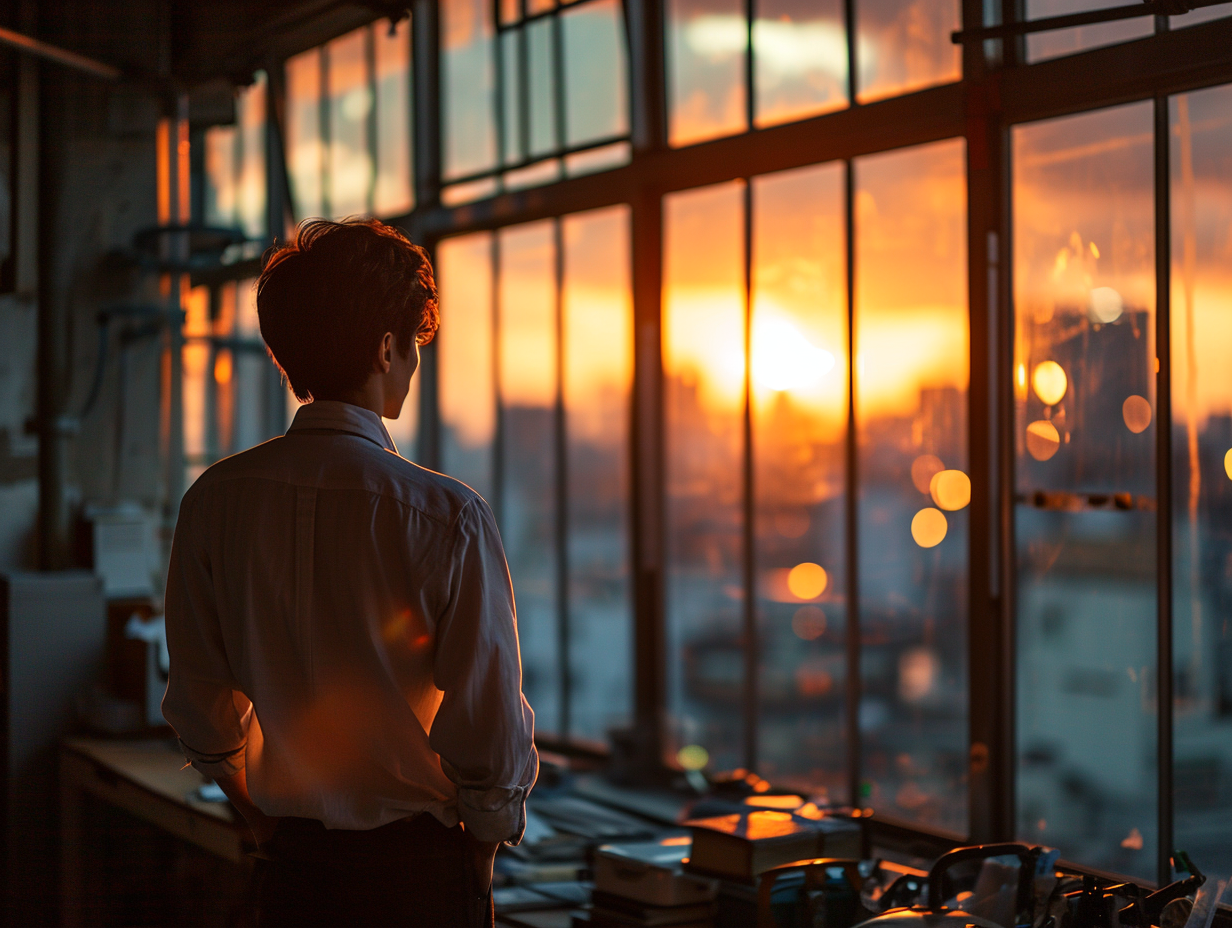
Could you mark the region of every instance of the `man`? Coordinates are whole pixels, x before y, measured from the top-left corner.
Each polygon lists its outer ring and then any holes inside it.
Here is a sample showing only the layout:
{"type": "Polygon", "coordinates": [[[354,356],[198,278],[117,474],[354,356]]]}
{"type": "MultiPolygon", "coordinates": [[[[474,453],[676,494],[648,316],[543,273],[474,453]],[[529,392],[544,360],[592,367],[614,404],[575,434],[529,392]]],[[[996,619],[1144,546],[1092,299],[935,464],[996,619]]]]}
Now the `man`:
{"type": "Polygon", "coordinates": [[[439,320],[431,266],[424,251],[378,221],[311,221],[269,258],[257,286],[261,335],[302,405],[286,435],[217,463],[198,479],[183,499],[168,573],[166,621],[172,668],[162,709],[190,763],[221,785],[270,859],[259,901],[262,925],[490,925],[492,860],[499,842],[519,842],[524,826],[524,802],[537,774],[532,712],[523,695],[512,589],[497,528],[485,502],[465,485],[401,459],[380,419],[398,417],[420,358],[418,348],[433,337],[439,320]]]}

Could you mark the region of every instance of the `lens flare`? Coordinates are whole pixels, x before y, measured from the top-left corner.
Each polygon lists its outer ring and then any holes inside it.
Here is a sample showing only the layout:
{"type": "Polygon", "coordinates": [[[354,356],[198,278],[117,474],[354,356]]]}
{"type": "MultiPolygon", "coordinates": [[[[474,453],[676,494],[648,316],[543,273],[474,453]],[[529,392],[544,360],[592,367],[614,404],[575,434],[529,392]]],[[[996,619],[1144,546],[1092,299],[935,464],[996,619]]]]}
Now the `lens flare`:
{"type": "Polygon", "coordinates": [[[919,546],[925,548],[932,548],[939,544],[946,536],[948,524],[944,514],[937,509],[930,507],[926,507],[918,512],[913,519],[911,525],[912,537],[919,546]]]}
{"type": "Polygon", "coordinates": [[[943,470],[934,475],[930,481],[929,492],[933,500],[940,509],[950,511],[960,510],[969,504],[971,497],[971,485],[969,477],[961,470],[943,470]]]}
{"type": "Polygon", "coordinates": [[[1036,394],[1044,404],[1049,406],[1056,405],[1064,397],[1068,387],[1067,375],[1062,367],[1054,361],[1045,361],[1036,366],[1032,374],[1032,386],[1036,394]]]}
{"type": "Polygon", "coordinates": [[[787,582],[788,588],[792,595],[802,600],[814,599],[822,594],[828,583],[828,577],[826,571],[820,565],[810,562],[802,562],[791,569],[788,575],[787,582]]]}
{"type": "Polygon", "coordinates": [[[1039,461],[1047,461],[1057,453],[1060,443],[1060,436],[1056,428],[1049,420],[1038,420],[1028,424],[1026,432],[1026,442],[1027,450],[1033,458],[1039,461]]]}
{"type": "Polygon", "coordinates": [[[1123,417],[1126,427],[1132,432],[1136,434],[1143,432],[1150,424],[1152,417],[1152,412],[1150,404],[1144,397],[1137,395],[1131,395],[1124,401],[1122,409],[1123,417]]]}

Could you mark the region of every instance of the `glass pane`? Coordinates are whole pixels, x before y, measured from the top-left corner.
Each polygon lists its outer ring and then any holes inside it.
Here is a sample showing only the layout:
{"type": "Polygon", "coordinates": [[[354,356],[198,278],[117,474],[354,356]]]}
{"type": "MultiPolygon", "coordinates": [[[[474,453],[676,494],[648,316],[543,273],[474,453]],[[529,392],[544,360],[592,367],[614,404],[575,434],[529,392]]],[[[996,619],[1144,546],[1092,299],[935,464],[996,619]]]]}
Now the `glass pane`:
{"type": "Polygon", "coordinates": [[[855,164],[855,305],[859,552],[862,699],[860,710],[865,801],[890,815],[966,833],[968,514],[967,443],[968,333],[964,147],[960,139],[859,159],[855,164]]]}
{"type": "Polygon", "coordinates": [[[321,49],[314,49],[287,60],[285,67],[287,86],[287,160],[296,220],[319,216],[323,213],[323,185],[324,155],[321,137],[320,107],[321,81],[321,49]]]}
{"type": "Polygon", "coordinates": [[[412,162],[411,85],[410,63],[411,55],[410,20],[406,18],[395,25],[393,36],[386,21],[378,21],[373,27],[375,68],[376,118],[376,176],[373,211],[380,216],[391,216],[409,211],[413,207],[412,162]]]}
{"type": "Polygon", "coordinates": [[[497,157],[497,142],[494,129],[495,78],[493,56],[493,28],[490,20],[491,4],[485,0],[441,0],[441,67],[444,176],[447,180],[494,168],[497,157]]]}
{"type": "Polygon", "coordinates": [[[204,135],[205,189],[204,217],[207,225],[230,228],[237,225],[236,210],[236,137],[237,133],[235,127],[219,127],[209,128],[204,135]]]}
{"type": "Polygon", "coordinates": [[[524,693],[535,710],[537,732],[561,732],[557,578],[555,441],[557,374],[555,253],[553,221],[547,220],[500,230],[498,315],[502,474],[498,516],[515,592],[522,657],[524,693]]]}
{"type": "Polygon", "coordinates": [[[1170,27],[1175,29],[1210,21],[1216,19],[1232,16],[1232,4],[1223,3],[1195,10],[1183,15],[1170,17],[1170,27]]]}
{"type": "Polygon", "coordinates": [[[500,0],[500,15],[502,24],[508,24],[516,22],[521,16],[519,0],[500,0]]]}
{"type": "Polygon", "coordinates": [[[567,145],[571,147],[628,132],[627,78],[623,16],[618,0],[598,0],[561,14],[561,27],[563,31],[566,108],[567,145]]]}
{"type": "Polygon", "coordinates": [[[524,123],[521,105],[521,52],[522,30],[505,31],[501,36],[502,104],[501,116],[503,127],[503,156],[505,164],[515,164],[525,160],[524,123]]]}
{"type": "MultiPolygon", "coordinates": [[[[1038,61],[1154,34],[1154,20],[1150,15],[1136,18],[1048,32],[1027,35],[1027,61],[1038,61]]],[[[1118,0],[1026,0],[1027,18],[1036,19],[1126,5],[1118,0]]]]}
{"type": "Polygon", "coordinates": [[[369,146],[369,115],[373,101],[368,76],[367,45],[370,31],[362,28],[331,42],[326,46],[327,76],[330,101],[329,112],[329,169],[328,202],[331,215],[338,217],[369,213],[373,177],[373,166],[369,146]]]}
{"type": "Polygon", "coordinates": [[[258,72],[256,82],[241,94],[237,103],[237,112],[239,152],[239,170],[236,209],[236,217],[247,235],[253,238],[264,239],[267,233],[266,196],[266,77],[264,72],[258,72]]]}
{"type": "Polygon", "coordinates": [[[555,50],[553,40],[553,23],[551,19],[543,19],[531,23],[525,27],[528,59],[529,142],[531,157],[554,151],[558,148],[556,132],[556,111],[555,50]]]}
{"type": "Polygon", "coordinates": [[[843,167],[830,164],[756,178],[753,183],[752,379],[756,562],[760,668],[759,773],[773,781],[825,789],[835,801],[847,802],[844,717],[846,595],[844,545],[844,472],[847,402],[845,220],[843,167]]]}
{"type": "Polygon", "coordinates": [[[1174,607],[1175,843],[1212,872],[1232,872],[1232,854],[1225,825],[1232,802],[1228,789],[1232,739],[1232,634],[1226,619],[1232,599],[1232,364],[1232,262],[1232,86],[1227,85],[1171,99],[1172,243],[1171,289],[1174,495],[1174,607]]]}
{"type": "Polygon", "coordinates": [[[677,749],[700,745],[717,769],[731,769],[744,763],[742,724],[743,661],[742,590],[744,329],[743,183],[735,182],[668,195],[664,200],[663,355],[665,385],[667,586],[668,732],[677,749]]]}
{"type": "Polygon", "coordinates": [[[629,564],[629,410],[632,375],[632,316],[629,208],[619,206],[563,219],[564,275],[562,294],[563,336],[563,389],[567,440],[568,602],[571,715],[570,734],[605,743],[607,729],[628,723],[633,707],[632,603],[629,564]]]}
{"type": "Polygon", "coordinates": [[[526,0],[526,10],[528,15],[532,15],[550,10],[555,6],[554,0],[526,0]]]}
{"type": "Polygon", "coordinates": [[[753,31],[753,43],[755,68],[756,124],[761,127],[803,118],[846,106],[847,100],[848,67],[846,34],[842,0],[759,0],[753,31]]]}
{"type": "Polygon", "coordinates": [[[960,28],[960,6],[957,0],[858,0],[857,14],[858,70],[858,101],[865,102],[902,94],[933,85],[958,80],[961,76],[961,50],[950,38],[952,32],[960,28]]]}
{"type": "Polygon", "coordinates": [[[1018,832],[1026,839],[1062,848],[1073,861],[1121,873],[1154,878],[1156,832],[1155,663],[1156,642],[1154,416],[1153,108],[1149,102],[1019,127],[1013,134],[1016,451],[1018,832]]]}
{"type": "Polygon", "coordinates": [[[748,49],[748,29],[742,0],[668,0],[668,36],[669,138],[672,146],[681,146],[743,131],[747,128],[745,85],[745,62],[748,49]]]}
{"type": "Polygon", "coordinates": [[[434,342],[437,354],[440,415],[442,471],[460,480],[491,502],[494,484],[493,467],[493,444],[495,433],[495,397],[493,345],[491,236],[485,232],[444,240],[438,245],[436,265],[442,323],[434,342]]]}

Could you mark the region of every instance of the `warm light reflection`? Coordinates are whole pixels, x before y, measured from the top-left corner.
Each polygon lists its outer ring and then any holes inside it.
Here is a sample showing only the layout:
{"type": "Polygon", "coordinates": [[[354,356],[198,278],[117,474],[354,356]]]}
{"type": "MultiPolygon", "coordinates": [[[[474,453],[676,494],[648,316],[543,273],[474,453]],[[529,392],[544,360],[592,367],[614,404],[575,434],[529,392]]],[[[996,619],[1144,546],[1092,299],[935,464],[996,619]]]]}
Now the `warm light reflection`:
{"type": "Polygon", "coordinates": [[[1045,405],[1051,406],[1059,403],[1064,396],[1068,388],[1068,378],[1063,368],[1053,360],[1043,362],[1036,366],[1032,374],[1032,386],[1036,394],[1045,405]]]}
{"type": "Polygon", "coordinates": [[[752,376],[757,383],[777,392],[804,390],[816,386],[835,365],[834,355],[812,344],[790,320],[760,312],[752,330],[752,376]]]}
{"type": "Polygon", "coordinates": [[[961,470],[944,470],[934,475],[930,481],[929,492],[933,500],[939,508],[949,511],[960,510],[969,504],[971,496],[971,483],[969,477],[961,470]]]}
{"type": "Polygon", "coordinates": [[[815,599],[823,593],[828,583],[828,576],[825,570],[820,565],[810,562],[803,562],[790,569],[787,579],[788,590],[798,599],[803,600],[815,599]]]}
{"type": "Polygon", "coordinates": [[[904,701],[910,703],[919,702],[931,693],[940,669],[939,662],[936,655],[931,649],[920,647],[905,652],[899,659],[899,694],[904,701]]]}
{"type": "Polygon", "coordinates": [[[918,491],[926,494],[930,493],[933,478],[945,469],[943,462],[936,455],[924,454],[915,458],[911,467],[911,475],[913,484],[918,491]]]}
{"type": "Polygon", "coordinates": [[[229,384],[232,378],[232,360],[230,351],[220,351],[215,360],[214,369],[214,378],[217,384],[221,385],[225,385],[229,384]]]}
{"type": "Polygon", "coordinates": [[[439,281],[441,324],[436,343],[439,360],[441,423],[454,433],[458,442],[467,447],[479,447],[491,440],[495,425],[491,322],[491,236],[485,232],[441,241],[437,249],[437,277],[439,281]]]}
{"type": "MultiPolygon", "coordinates": [[[[1089,312],[1093,320],[1103,324],[1109,324],[1117,321],[1123,313],[1124,305],[1121,295],[1111,287],[1101,286],[1092,288],[1089,299],[1089,312]]],[[[1096,247],[1091,243],[1091,249],[1096,247]]]]}
{"type": "Polygon", "coordinates": [[[815,605],[807,605],[799,608],[793,615],[791,624],[793,633],[802,640],[811,641],[818,639],[825,633],[827,625],[827,618],[823,609],[815,605]]]}
{"type": "Polygon", "coordinates": [[[684,770],[702,770],[709,762],[709,754],[705,748],[699,745],[692,744],[681,748],[677,753],[677,761],[684,770]]]}
{"type": "Polygon", "coordinates": [[[1046,461],[1053,457],[1059,449],[1060,441],[1060,436],[1056,428],[1049,420],[1037,420],[1028,425],[1026,431],[1026,443],[1028,452],[1038,461],[1046,461]]]}
{"type": "Polygon", "coordinates": [[[1123,419],[1127,428],[1132,432],[1136,434],[1143,432],[1150,424],[1152,417],[1150,402],[1140,395],[1131,395],[1124,402],[1122,408],[1123,419]]]}
{"type": "Polygon", "coordinates": [[[927,548],[935,547],[945,538],[948,528],[948,523],[943,513],[933,507],[927,507],[918,511],[911,523],[911,533],[914,540],[920,547],[927,548]]]}

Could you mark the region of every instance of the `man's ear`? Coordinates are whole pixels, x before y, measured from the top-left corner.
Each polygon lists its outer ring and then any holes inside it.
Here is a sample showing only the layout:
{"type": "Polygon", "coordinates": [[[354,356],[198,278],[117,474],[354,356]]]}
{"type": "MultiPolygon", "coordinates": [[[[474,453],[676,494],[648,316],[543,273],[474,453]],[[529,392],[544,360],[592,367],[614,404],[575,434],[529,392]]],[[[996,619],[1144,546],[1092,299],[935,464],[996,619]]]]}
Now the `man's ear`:
{"type": "Polygon", "coordinates": [[[377,362],[379,372],[385,374],[390,371],[392,364],[394,348],[394,335],[388,331],[383,337],[379,347],[377,362]]]}

